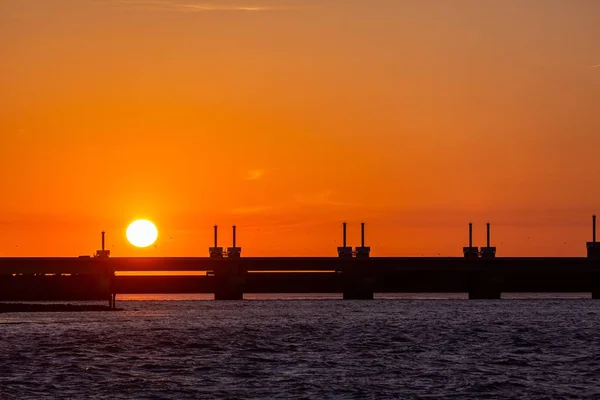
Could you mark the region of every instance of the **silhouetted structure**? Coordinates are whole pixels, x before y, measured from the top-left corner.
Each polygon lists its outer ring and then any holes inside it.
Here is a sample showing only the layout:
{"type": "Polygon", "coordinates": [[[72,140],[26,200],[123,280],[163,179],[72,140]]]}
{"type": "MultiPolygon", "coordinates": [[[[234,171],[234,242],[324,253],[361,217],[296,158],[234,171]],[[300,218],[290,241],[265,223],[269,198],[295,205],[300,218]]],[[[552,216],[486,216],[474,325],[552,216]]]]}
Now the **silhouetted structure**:
{"type": "Polygon", "coordinates": [[[487,236],[486,247],[482,247],[481,249],[481,253],[480,253],[482,258],[495,258],[496,254],[496,247],[491,247],[490,244],[490,224],[488,221],[486,224],[487,232],[487,236]]]}
{"type": "Polygon", "coordinates": [[[342,246],[337,248],[338,252],[338,257],[344,259],[348,259],[353,257],[352,251],[352,247],[347,246],[347,223],[343,221],[342,228],[343,226],[342,246]]]}
{"type": "Polygon", "coordinates": [[[101,233],[101,250],[97,250],[95,256],[95,257],[100,258],[108,258],[110,255],[110,250],[106,250],[105,247],[105,233],[103,230],[101,233]]]}
{"type": "Polygon", "coordinates": [[[472,227],[473,223],[469,222],[469,246],[467,247],[463,247],[463,253],[465,258],[473,259],[474,258],[478,258],[479,254],[478,247],[473,247],[472,242],[472,227]]]}
{"type": "Polygon", "coordinates": [[[228,247],[227,250],[227,254],[228,258],[239,258],[241,255],[241,247],[237,247],[236,244],[236,225],[233,225],[232,230],[233,230],[232,241],[232,247],[228,247]]]}
{"type": "MultiPolygon", "coordinates": [[[[595,235],[596,221],[594,216],[592,242],[587,243],[588,257],[515,257],[495,258],[495,248],[490,246],[490,226],[488,222],[487,246],[482,248],[481,257],[472,245],[472,224],[469,224],[469,247],[464,247],[465,257],[359,257],[347,252],[345,222],[343,233],[343,246],[338,249],[338,257],[240,257],[241,253],[231,249],[237,249],[234,228],[234,242],[228,253],[238,255],[224,258],[222,248],[217,246],[217,227],[215,226],[214,247],[210,248],[210,257],[138,258],[109,257],[107,252],[102,257],[66,258],[0,258],[0,300],[22,301],[41,300],[108,300],[110,307],[115,307],[116,293],[213,293],[217,300],[241,300],[244,293],[289,293],[342,292],[344,299],[372,299],[375,292],[467,292],[470,299],[499,299],[502,292],[591,292],[593,298],[600,298],[600,259],[595,235]],[[207,276],[115,276],[115,271],[205,271],[207,276]]],[[[364,248],[364,225],[362,225],[361,244],[357,249],[364,248]]]]}
{"type": "Polygon", "coordinates": [[[365,244],[365,224],[363,221],[361,224],[361,246],[356,248],[355,254],[356,258],[369,258],[370,254],[370,247],[366,247],[365,244]]]}
{"type": "Polygon", "coordinates": [[[218,244],[218,226],[214,224],[214,246],[209,248],[209,254],[211,258],[223,258],[223,247],[219,247],[218,244]]]}
{"type": "Polygon", "coordinates": [[[587,243],[587,254],[588,258],[595,259],[600,259],[600,244],[596,240],[596,226],[597,228],[596,219],[596,215],[592,215],[592,241],[587,243]]]}

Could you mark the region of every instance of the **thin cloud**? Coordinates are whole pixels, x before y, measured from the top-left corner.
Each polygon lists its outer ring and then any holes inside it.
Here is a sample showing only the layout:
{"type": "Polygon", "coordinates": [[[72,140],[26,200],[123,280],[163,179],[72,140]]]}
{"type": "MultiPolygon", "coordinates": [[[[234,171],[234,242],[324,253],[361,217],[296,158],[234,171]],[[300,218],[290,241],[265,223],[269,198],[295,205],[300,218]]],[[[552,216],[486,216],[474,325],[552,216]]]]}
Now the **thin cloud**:
{"type": "Polygon", "coordinates": [[[265,171],[261,169],[254,169],[249,171],[248,171],[246,176],[246,180],[258,180],[262,178],[265,174],[265,171]]]}
{"type": "Polygon", "coordinates": [[[210,4],[182,4],[178,6],[179,10],[184,11],[192,12],[213,11],[265,11],[272,10],[272,7],[262,6],[230,6],[210,4]]]}
{"type": "Polygon", "coordinates": [[[284,8],[263,5],[245,4],[227,4],[207,2],[179,1],[174,0],[170,1],[166,0],[116,0],[111,3],[120,5],[145,8],[166,10],[171,11],[189,12],[232,11],[259,12],[260,11],[279,10],[284,8]]]}
{"type": "Polygon", "coordinates": [[[269,211],[273,208],[269,206],[255,206],[253,207],[242,207],[236,208],[231,211],[234,214],[261,214],[269,211]]]}
{"type": "Polygon", "coordinates": [[[590,66],[590,68],[600,68],[600,64],[598,64],[596,65],[590,66]]]}
{"type": "Polygon", "coordinates": [[[308,194],[297,194],[293,195],[294,201],[298,204],[316,205],[331,206],[338,206],[353,207],[358,205],[350,202],[336,200],[334,197],[334,191],[330,190],[326,190],[321,192],[308,194]]]}

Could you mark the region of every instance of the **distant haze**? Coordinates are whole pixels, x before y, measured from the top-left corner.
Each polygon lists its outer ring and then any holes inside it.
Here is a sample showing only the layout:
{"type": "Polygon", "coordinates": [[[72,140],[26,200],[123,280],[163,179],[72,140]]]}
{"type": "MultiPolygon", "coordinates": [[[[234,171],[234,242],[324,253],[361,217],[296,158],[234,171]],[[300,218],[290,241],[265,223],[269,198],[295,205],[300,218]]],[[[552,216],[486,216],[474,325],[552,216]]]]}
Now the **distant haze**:
{"type": "Polygon", "coordinates": [[[367,241],[374,255],[459,255],[467,240],[467,222],[475,223],[475,245],[484,245],[486,220],[492,221],[492,240],[501,255],[585,255],[585,241],[591,238],[591,213],[600,211],[600,68],[600,12],[600,0],[368,0],[175,0],[171,1],[67,0],[0,0],[0,255],[87,255],[99,247],[100,230],[106,230],[108,247],[116,255],[208,255],[214,222],[221,226],[221,245],[231,246],[230,225],[236,222],[242,255],[333,255],[341,240],[341,221],[349,221],[349,245],[359,245],[359,221],[367,221],[367,241]],[[125,228],[136,217],[154,220],[160,232],[156,247],[136,250],[126,243],[125,228]]]}

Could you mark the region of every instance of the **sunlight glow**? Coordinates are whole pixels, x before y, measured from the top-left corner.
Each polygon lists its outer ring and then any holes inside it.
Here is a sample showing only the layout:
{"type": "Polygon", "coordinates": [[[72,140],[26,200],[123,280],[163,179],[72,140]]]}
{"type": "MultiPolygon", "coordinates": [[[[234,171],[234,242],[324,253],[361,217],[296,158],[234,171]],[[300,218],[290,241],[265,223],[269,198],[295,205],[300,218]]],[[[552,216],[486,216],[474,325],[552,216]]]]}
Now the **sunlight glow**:
{"type": "Polygon", "coordinates": [[[155,225],[151,221],[143,219],[144,220],[137,220],[131,223],[128,227],[126,232],[126,236],[129,242],[133,245],[137,247],[147,247],[153,244],[156,240],[158,236],[158,231],[155,225]]]}

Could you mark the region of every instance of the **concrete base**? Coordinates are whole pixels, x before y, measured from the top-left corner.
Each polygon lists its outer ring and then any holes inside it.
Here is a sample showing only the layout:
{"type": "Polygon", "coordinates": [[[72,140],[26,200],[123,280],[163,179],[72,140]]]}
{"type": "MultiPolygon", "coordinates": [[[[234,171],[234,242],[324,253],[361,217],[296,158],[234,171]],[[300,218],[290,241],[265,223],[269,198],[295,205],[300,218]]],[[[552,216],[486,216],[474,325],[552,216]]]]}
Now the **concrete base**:
{"type": "Polygon", "coordinates": [[[351,259],[353,258],[353,254],[352,247],[345,246],[347,247],[339,247],[337,248],[338,252],[338,257],[344,259],[351,259]]]}
{"type": "Polygon", "coordinates": [[[587,245],[587,258],[595,260],[600,260],[600,242],[588,242],[587,245]]]}
{"type": "Polygon", "coordinates": [[[372,290],[358,290],[354,289],[350,290],[349,288],[349,290],[343,292],[343,299],[346,300],[373,300],[374,296],[374,294],[372,290]]]}
{"type": "Polygon", "coordinates": [[[243,300],[243,290],[232,288],[224,288],[220,290],[217,289],[214,294],[214,300],[243,300]]]}
{"type": "Polygon", "coordinates": [[[366,259],[370,257],[370,247],[356,247],[355,252],[355,257],[359,259],[366,259]]]}
{"type": "Polygon", "coordinates": [[[483,300],[497,300],[501,299],[503,278],[498,272],[492,271],[482,272],[484,271],[474,273],[469,277],[468,290],[469,299],[476,300],[480,299],[483,300]]]}
{"type": "Polygon", "coordinates": [[[496,247],[482,247],[480,250],[481,258],[486,259],[491,259],[496,257],[496,247]]]}
{"type": "Polygon", "coordinates": [[[246,271],[236,265],[231,265],[226,264],[218,266],[214,271],[215,285],[214,300],[243,300],[244,284],[244,279],[246,271]]]}
{"type": "Polygon", "coordinates": [[[370,269],[360,265],[356,265],[354,266],[349,266],[342,271],[342,280],[343,300],[372,300],[374,296],[375,279],[370,269]]]}
{"type": "Polygon", "coordinates": [[[479,248],[477,247],[463,247],[463,250],[464,258],[472,259],[476,259],[479,258],[479,248]]]}
{"type": "Polygon", "coordinates": [[[241,247],[228,247],[227,250],[227,257],[230,258],[240,258],[241,256],[241,251],[242,251],[241,247]]]}
{"type": "Polygon", "coordinates": [[[210,258],[223,258],[223,248],[221,247],[210,247],[209,250],[209,254],[210,258]]]}
{"type": "Polygon", "coordinates": [[[501,299],[501,291],[491,288],[480,288],[476,288],[468,292],[469,300],[497,300],[501,299]]]}

